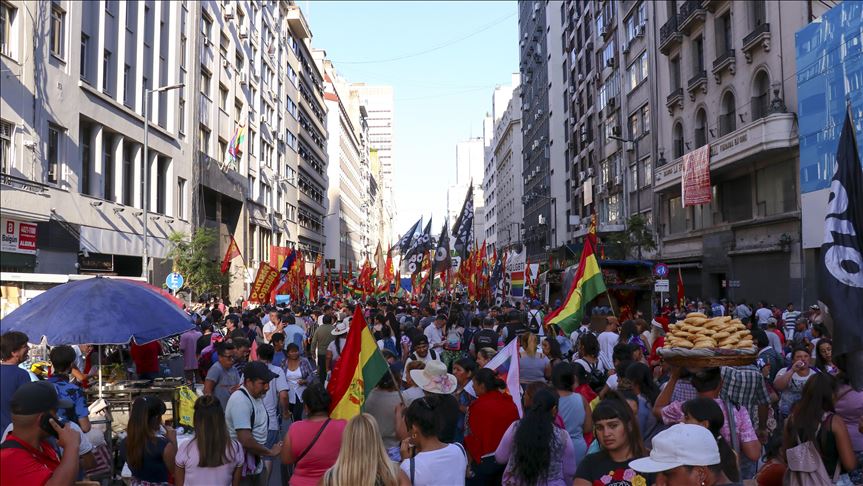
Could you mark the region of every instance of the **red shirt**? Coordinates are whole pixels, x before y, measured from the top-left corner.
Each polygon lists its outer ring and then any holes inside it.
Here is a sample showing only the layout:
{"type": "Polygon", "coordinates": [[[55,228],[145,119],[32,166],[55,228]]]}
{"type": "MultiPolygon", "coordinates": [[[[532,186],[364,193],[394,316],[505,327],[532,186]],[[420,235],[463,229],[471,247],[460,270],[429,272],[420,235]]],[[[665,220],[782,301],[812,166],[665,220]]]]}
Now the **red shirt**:
{"type": "Polygon", "coordinates": [[[781,345],[785,347],[786,341],[785,336],[783,332],[782,332],[778,329],[772,329],[771,331],[775,333],[775,334],[779,336],[781,345]]]}
{"type": "Polygon", "coordinates": [[[145,373],[153,373],[160,370],[158,356],[162,348],[157,340],[143,345],[138,345],[132,342],[130,351],[131,357],[135,365],[136,373],[140,374],[145,373]]]}
{"type": "Polygon", "coordinates": [[[7,437],[7,441],[12,440],[18,443],[23,449],[15,448],[7,448],[0,451],[0,462],[2,466],[0,470],[0,485],[28,485],[43,486],[51,477],[60,464],[60,460],[56,452],[47,441],[40,442],[40,450],[35,449],[11,433],[7,437]]]}
{"type": "Polygon", "coordinates": [[[483,455],[495,452],[504,434],[510,425],[519,418],[517,409],[511,397],[497,390],[493,390],[484,394],[471,403],[468,410],[468,420],[467,427],[470,433],[465,436],[464,443],[466,449],[475,463],[480,463],[483,455]]]}

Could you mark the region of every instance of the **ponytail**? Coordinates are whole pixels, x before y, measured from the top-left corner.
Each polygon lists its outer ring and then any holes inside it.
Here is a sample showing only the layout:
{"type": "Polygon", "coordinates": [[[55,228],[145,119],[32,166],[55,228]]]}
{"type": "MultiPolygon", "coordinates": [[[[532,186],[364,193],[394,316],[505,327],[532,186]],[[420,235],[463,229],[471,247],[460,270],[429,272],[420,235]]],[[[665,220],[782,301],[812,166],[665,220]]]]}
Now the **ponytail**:
{"type": "MultiPolygon", "coordinates": [[[[740,475],[737,454],[720,433],[725,421],[725,417],[719,405],[712,399],[703,397],[699,397],[688,401],[683,404],[682,409],[685,415],[697,421],[702,422],[706,421],[708,423],[707,428],[716,438],[721,460],[720,465],[722,471],[728,478],[732,482],[740,482],[740,475]]],[[[734,413],[730,409],[728,413],[734,413]]]]}
{"type": "Polygon", "coordinates": [[[488,391],[505,389],[506,383],[497,375],[495,371],[489,368],[482,368],[475,373],[473,379],[477,384],[481,384],[488,391]]]}
{"type": "Polygon", "coordinates": [[[740,471],[738,465],[738,456],[721,434],[717,436],[717,443],[721,460],[720,464],[722,471],[732,484],[740,481],[740,471]]]}

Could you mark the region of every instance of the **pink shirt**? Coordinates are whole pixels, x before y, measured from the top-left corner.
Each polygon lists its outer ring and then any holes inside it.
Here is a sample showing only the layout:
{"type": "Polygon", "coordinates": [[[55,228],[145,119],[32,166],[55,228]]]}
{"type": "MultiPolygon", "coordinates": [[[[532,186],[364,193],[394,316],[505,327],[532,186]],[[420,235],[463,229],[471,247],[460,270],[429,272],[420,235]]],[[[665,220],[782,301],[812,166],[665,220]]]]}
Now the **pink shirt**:
{"type": "Polygon", "coordinates": [[[235,469],[243,466],[244,456],[241,445],[233,439],[229,445],[228,460],[223,466],[202,468],[198,466],[199,460],[199,453],[196,439],[179,443],[175,461],[177,466],[185,470],[185,486],[228,486],[232,484],[232,477],[235,469]]]}
{"type": "Polygon", "coordinates": [[[184,370],[198,370],[198,361],[196,352],[197,340],[203,335],[198,331],[193,329],[181,334],[179,346],[183,354],[184,362],[184,370]]]}
{"type": "MultiPolygon", "coordinates": [[[[319,480],[330,467],[334,465],[338,457],[343,430],[347,424],[346,420],[332,419],[312,447],[296,465],[295,470],[290,480],[290,486],[316,486],[319,480]]],[[[291,442],[291,451],[292,457],[297,458],[308,446],[325,422],[319,421],[302,420],[291,425],[287,432],[291,442]]]]}
{"type": "MultiPolygon", "coordinates": [[[[745,407],[739,407],[734,410],[734,416],[739,443],[742,444],[749,442],[757,441],[758,439],[753,427],[748,411],[745,407]]],[[[675,401],[662,409],[662,419],[665,424],[670,425],[683,422],[684,414],[682,410],[683,402],[675,401]]],[[[720,431],[721,434],[730,446],[731,442],[728,415],[724,402],[719,399],[714,399],[721,408],[726,419],[720,431]]]]}

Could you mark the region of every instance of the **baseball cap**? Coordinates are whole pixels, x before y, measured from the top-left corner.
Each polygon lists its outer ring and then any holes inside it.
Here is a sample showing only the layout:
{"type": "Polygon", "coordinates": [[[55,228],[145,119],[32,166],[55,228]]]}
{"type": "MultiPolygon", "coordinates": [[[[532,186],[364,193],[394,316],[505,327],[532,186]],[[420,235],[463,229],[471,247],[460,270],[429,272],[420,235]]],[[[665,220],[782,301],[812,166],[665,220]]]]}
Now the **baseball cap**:
{"type": "Polygon", "coordinates": [[[670,470],[680,466],[709,466],[719,464],[721,460],[716,439],[707,428],[698,425],[688,424],[677,424],[656,435],[652,441],[653,448],[648,457],[637,459],[629,463],[630,467],[636,471],[646,473],[656,473],[670,470]]]}
{"type": "Polygon", "coordinates": [[[258,361],[251,361],[245,365],[243,372],[244,379],[253,380],[260,380],[268,382],[277,377],[278,375],[272,372],[264,362],[258,361]]]}
{"type": "Polygon", "coordinates": [[[66,399],[60,400],[54,385],[48,382],[32,382],[19,387],[12,396],[10,402],[10,409],[12,414],[17,415],[33,415],[55,409],[64,409],[74,407],[74,403],[66,399]]]}

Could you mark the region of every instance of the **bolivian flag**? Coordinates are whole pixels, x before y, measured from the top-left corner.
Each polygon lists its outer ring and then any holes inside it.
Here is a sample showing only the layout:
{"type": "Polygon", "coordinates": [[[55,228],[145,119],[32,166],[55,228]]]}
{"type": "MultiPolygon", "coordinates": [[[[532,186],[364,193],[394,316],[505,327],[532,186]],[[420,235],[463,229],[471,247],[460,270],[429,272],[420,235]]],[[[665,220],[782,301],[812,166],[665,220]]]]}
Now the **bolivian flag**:
{"type": "Polygon", "coordinates": [[[361,306],[357,305],[352,319],[345,346],[331,376],[327,389],[333,399],[329,417],[336,419],[349,419],[359,414],[366,398],[388,369],[388,365],[380,351],[365,321],[361,306]]]}
{"type": "Polygon", "coordinates": [[[595,216],[588,233],[573,282],[565,300],[561,306],[546,316],[545,325],[556,324],[568,334],[579,327],[585,310],[585,306],[601,293],[606,292],[603,277],[594,252],[594,247],[596,239],[595,216]]]}

